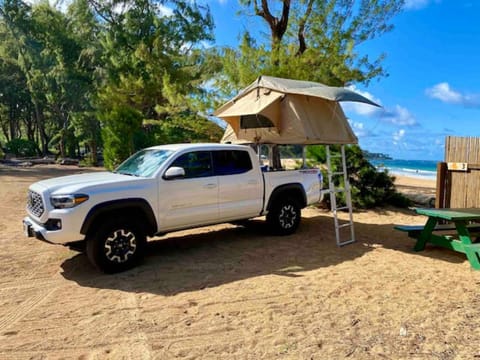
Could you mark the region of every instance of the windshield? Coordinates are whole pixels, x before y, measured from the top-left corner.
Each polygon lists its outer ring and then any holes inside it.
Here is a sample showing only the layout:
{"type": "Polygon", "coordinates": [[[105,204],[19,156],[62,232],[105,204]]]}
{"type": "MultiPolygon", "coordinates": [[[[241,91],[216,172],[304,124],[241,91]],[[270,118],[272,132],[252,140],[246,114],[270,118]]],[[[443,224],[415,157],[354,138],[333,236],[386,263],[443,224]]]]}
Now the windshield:
{"type": "Polygon", "coordinates": [[[117,167],[114,172],[122,174],[143,177],[148,177],[152,175],[164,162],[172,153],[173,151],[169,150],[159,149],[145,149],[136,153],[129,158],[117,167]]]}

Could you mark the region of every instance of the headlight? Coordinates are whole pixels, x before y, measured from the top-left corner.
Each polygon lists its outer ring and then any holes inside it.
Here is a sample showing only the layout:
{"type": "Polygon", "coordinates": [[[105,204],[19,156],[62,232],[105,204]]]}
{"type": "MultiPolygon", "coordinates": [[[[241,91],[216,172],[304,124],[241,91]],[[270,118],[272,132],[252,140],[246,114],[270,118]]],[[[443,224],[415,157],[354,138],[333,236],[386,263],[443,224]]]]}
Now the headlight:
{"type": "Polygon", "coordinates": [[[54,195],[50,197],[50,201],[53,207],[57,209],[71,208],[76,206],[88,200],[90,196],[83,194],[70,194],[68,195],[54,195]]]}

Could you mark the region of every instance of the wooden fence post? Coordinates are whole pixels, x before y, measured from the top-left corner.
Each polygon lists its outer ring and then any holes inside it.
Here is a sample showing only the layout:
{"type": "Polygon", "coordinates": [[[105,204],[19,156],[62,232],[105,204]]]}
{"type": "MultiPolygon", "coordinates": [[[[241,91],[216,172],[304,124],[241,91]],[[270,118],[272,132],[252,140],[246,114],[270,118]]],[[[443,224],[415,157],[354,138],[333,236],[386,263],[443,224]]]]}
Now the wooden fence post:
{"type": "Polygon", "coordinates": [[[447,166],[446,162],[438,162],[437,165],[436,191],[435,204],[435,208],[446,208],[446,200],[445,196],[446,192],[446,182],[447,166]]]}

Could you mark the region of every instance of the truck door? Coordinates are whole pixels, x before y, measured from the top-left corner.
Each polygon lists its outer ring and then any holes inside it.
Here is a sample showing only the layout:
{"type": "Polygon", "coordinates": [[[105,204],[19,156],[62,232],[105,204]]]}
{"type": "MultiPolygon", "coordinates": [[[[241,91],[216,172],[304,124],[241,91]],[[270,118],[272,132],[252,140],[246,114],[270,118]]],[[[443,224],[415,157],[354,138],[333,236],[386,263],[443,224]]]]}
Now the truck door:
{"type": "Polygon", "coordinates": [[[244,150],[219,150],[212,151],[214,168],[215,174],[218,175],[219,191],[219,213],[220,221],[225,221],[253,217],[259,215],[262,209],[263,199],[263,181],[259,168],[254,168],[248,151],[244,150]]]}
{"type": "Polygon", "coordinates": [[[214,175],[210,151],[193,151],[180,155],[169,167],[180,167],[184,169],[185,173],[184,177],[166,180],[162,178],[159,183],[159,226],[161,231],[163,230],[201,225],[216,222],[218,218],[218,177],[214,175]]]}

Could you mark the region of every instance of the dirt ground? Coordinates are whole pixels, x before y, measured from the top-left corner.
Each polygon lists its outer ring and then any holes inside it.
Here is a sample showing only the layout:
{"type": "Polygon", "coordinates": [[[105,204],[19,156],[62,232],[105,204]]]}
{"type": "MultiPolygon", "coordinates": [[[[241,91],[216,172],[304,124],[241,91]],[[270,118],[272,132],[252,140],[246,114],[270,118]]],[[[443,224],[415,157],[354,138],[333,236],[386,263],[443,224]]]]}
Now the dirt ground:
{"type": "Polygon", "coordinates": [[[171,234],[150,240],[147,258],[140,267],[117,275],[104,275],[94,269],[83,254],[23,236],[21,223],[28,184],[40,179],[82,171],[74,167],[37,166],[23,169],[0,167],[0,274],[0,359],[346,359],[480,359],[480,272],[472,271],[464,255],[430,246],[423,253],[412,252],[413,240],[392,228],[394,224],[424,223],[424,219],[407,210],[381,209],[354,214],[357,243],[340,248],[336,247],[332,216],[323,210],[313,208],[305,209],[299,233],[288,237],[269,236],[262,221],[254,221],[248,228],[222,225],[171,234]]]}

